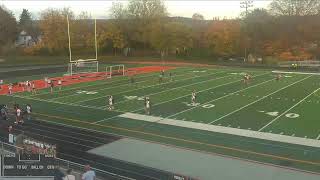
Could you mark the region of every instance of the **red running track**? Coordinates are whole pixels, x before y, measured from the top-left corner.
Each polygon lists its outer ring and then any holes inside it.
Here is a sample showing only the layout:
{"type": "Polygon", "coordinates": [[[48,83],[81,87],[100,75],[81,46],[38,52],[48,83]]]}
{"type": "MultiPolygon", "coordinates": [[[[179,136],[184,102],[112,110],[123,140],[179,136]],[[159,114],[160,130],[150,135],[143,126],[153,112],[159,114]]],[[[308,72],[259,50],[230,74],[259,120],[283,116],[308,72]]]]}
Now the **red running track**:
{"type": "MultiPolygon", "coordinates": [[[[62,80],[62,86],[66,86],[85,82],[89,82],[94,81],[106,79],[107,72],[99,72],[97,73],[90,73],[82,74],[67,76],[48,78],[54,83],[54,87],[58,85],[58,80],[62,80]]],[[[144,66],[146,67],[129,68],[124,71],[126,71],[126,75],[140,74],[149,73],[165,70],[175,69],[177,67],[167,66],[144,66]]],[[[36,89],[44,89],[49,87],[46,84],[44,78],[43,79],[37,80],[32,80],[31,83],[34,83],[36,89]]],[[[28,90],[23,87],[22,82],[18,82],[15,84],[13,84],[12,93],[18,92],[23,92],[28,90]]],[[[8,84],[2,84],[1,87],[0,91],[0,95],[5,95],[9,93],[8,84]]]]}

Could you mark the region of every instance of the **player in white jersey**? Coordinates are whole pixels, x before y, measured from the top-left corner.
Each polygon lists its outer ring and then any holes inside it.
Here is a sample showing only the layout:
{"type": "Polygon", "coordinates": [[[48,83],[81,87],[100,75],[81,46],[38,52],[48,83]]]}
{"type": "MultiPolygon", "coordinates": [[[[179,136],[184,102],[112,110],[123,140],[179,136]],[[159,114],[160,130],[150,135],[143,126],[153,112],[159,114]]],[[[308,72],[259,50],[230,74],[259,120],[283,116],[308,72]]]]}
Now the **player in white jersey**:
{"type": "Polygon", "coordinates": [[[26,117],[28,121],[31,119],[31,115],[32,109],[30,104],[27,104],[26,107],[26,117]]]}
{"type": "Polygon", "coordinates": [[[149,97],[145,97],[145,113],[149,115],[150,115],[151,104],[150,103],[150,98],[149,97]]]}
{"type": "Polygon", "coordinates": [[[45,84],[46,89],[48,86],[48,77],[46,77],[44,78],[45,84]]]}
{"type": "Polygon", "coordinates": [[[0,80],[0,89],[1,91],[2,87],[4,81],[1,79],[0,80]]]}
{"type": "Polygon", "coordinates": [[[111,94],[108,98],[108,102],[109,106],[108,105],[108,110],[113,110],[114,108],[113,103],[114,105],[114,100],[112,95],[111,94]]]}
{"type": "Polygon", "coordinates": [[[8,86],[9,95],[12,95],[12,91],[13,85],[10,83],[8,86]]]}
{"type": "Polygon", "coordinates": [[[61,90],[62,86],[62,80],[60,78],[58,81],[59,90],[61,90]]]}
{"type": "Polygon", "coordinates": [[[17,124],[24,121],[21,120],[21,108],[20,110],[19,105],[16,105],[16,119],[15,124],[17,124]]]}
{"type": "Polygon", "coordinates": [[[196,92],[194,89],[191,95],[191,100],[192,104],[195,104],[196,102],[196,92]]]}

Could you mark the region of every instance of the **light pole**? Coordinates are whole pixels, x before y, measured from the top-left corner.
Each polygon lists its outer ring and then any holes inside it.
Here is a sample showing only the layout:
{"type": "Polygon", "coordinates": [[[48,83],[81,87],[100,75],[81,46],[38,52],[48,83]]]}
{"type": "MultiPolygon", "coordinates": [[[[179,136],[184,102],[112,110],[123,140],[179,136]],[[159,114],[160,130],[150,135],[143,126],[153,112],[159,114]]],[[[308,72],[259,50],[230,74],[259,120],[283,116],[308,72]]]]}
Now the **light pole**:
{"type": "MultiPolygon", "coordinates": [[[[253,0],[245,0],[240,2],[240,7],[241,9],[245,9],[245,17],[247,17],[249,9],[249,8],[253,7],[253,0]]],[[[247,48],[245,43],[245,56],[244,61],[246,61],[247,57],[247,48]]],[[[247,41],[246,38],[245,41],[247,41]]]]}

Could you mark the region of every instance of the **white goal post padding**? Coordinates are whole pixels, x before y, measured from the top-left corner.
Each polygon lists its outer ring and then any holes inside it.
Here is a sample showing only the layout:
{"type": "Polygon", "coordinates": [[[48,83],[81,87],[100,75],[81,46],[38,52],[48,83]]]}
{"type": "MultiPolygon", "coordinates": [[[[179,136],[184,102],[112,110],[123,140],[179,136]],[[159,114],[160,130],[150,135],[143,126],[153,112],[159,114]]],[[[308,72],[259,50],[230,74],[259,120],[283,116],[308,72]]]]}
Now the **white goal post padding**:
{"type": "Polygon", "coordinates": [[[112,78],[112,76],[117,75],[117,76],[121,75],[119,76],[124,76],[125,74],[125,66],[121,64],[122,65],[117,65],[107,66],[106,69],[106,78],[112,78]]]}
{"type": "Polygon", "coordinates": [[[70,62],[68,65],[68,75],[82,74],[85,73],[97,73],[99,70],[99,62],[97,61],[90,61],[82,60],[78,60],[74,62],[70,62]]]}

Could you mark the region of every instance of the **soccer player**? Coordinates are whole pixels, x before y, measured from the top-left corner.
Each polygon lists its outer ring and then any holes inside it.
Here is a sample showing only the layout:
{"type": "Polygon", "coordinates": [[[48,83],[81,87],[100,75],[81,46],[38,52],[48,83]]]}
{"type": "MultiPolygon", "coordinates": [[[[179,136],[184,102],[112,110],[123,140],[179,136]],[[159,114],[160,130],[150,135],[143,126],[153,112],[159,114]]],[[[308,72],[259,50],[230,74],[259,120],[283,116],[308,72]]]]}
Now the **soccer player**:
{"type": "Polygon", "coordinates": [[[31,92],[31,81],[27,81],[27,91],[30,92],[31,92]]]}
{"type": "Polygon", "coordinates": [[[8,86],[9,95],[12,95],[12,90],[13,86],[11,82],[8,86]]]}
{"type": "Polygon", "coordinates": [[[2,87],[4,81],[1,79],[0,80],[0,89],[1,91],[2,87]]]}
{"type": "Polygon", "coordinates": [[[114,100],[112,95],[111,94],[108,98],[108,104],[109,104],[108,108],[110,111],[114,109],[113,103],[114,105],[114,100]]]}
{"type": "Polygon", "coordinates": [[[31,119],[31,115],[32,109],[30,104],[27,104],[26,107],[26,117],[28,121],[31,119]]]}
{"type": "Polygon", "coordinates": [[[249,74],[245,74],[244,77],[244,83],[247,85],[250,79],[250,75],[249,74]]]}
{"type": "Polygon", "coordinates": [[[149,97],[145,97],[145,113],[149,115],[150,115],[150,107],[151,109],[150,98],[149,97]]]}
{"type": "Polygon", "coordinates": [[[170,81],[173,81],[173,76],[172,72],[169,73],[170,81]]]}
{"type": "Polygon", "coordinates": [[[44,78],[45,84],[46,89],[48,86],[48,77],[46,77],[44,78]]]}
{"type": "Polygon", "coordinates": [[[131,75],[130,78],[130,83],[133,84],[135,83],[134,76],[135,75],[131,75]]]}
{"type": "Polygon", "coordinates": [[[21,120],[21,108],[20,110],[18,103],[15,108],[16,110],[16,119],[15,124],[22,123],[24,122],[21,120]]]}
{"type": "Polygon", "coordinates": [[[7,120],[8,120],[8,112],[7,105],[2,105],[1,110],[1,115],[2,119],[7,120]]]}
{"type": "Polygon", "coordinates": [[[194,89],[191,95],[191,101],[193,105],[196,103],[196,92],[194,89]]]}
{"type": "Polygon", "coordinates": [[[281,74],[277,74],[276,79],[278,82],[282,77],[282,75],[281,74]]]}
{"type": "Polygon", "coordinates": [[[32,86],[32,94],[36,94],[36,92],[35,83],[33,81],[32,86]]]}
{"type": "Polygon", "coordinates": [[[160,85],[163,81],[163,76],[162,71],[159,75],[159,83],[160,85]]]}
{"type": "Polygon", "coordinates": [[[62,80],[60,78],[58,81],[59,90],[61,90],[62,86],[62,80]]]}
{"type": "Polygon", "coordinates": [[[50,81],[50,83],[48,83],[50,86],[50,91],[52,95],[53,92],[54,84],[50,79],[48,82],[50,81]]]}

